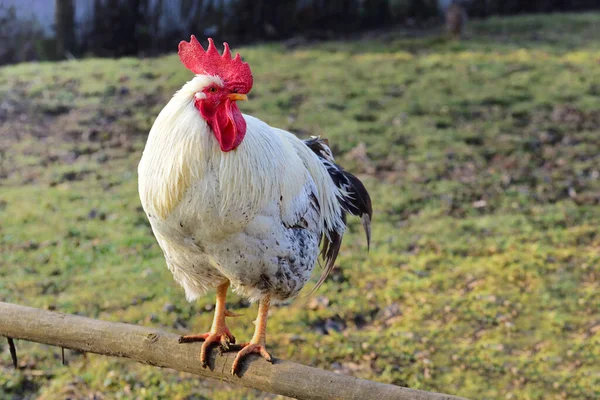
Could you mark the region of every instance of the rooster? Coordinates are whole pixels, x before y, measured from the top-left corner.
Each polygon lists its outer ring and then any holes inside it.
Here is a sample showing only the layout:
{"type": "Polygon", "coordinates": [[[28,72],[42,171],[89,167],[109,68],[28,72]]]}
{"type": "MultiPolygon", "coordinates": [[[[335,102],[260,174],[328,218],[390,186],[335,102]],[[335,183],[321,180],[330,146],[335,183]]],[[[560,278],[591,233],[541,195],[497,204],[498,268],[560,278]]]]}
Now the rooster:
{"type": "Polygon", "coordinates": [[[266,323],[270,305],[296,296],[309,279],[320,253],[324,263],[323,272],[315,287],[320,286],[334,266],[346,226],[346,214],[361,216],[369,244],[372,209],[369,194],[359,180],[336,164],[326,141],[318,138],[302,141],[289,132],[272,127],[258,119],[240,112],[237,101],[246,101],[254,80],[249,66],[238,54],[233,58],[226,42],[221,56],[210,38],[206,51],[192,34],[190,42],[182,41],[179,45],[179,59],[195,76],[177,92],[159,114],[152,127],[138,168],[140,198],[145,212],[175,280],[183,287],[187,300],[191,302],[215,287],[217,295],[211,331],[203,334],[181,336],[180,343],[203,341],[199,360],[205,368],[210,345],[221,344],[225,350],[235,347],[239,350],[230,371],[235,374],[243,357],[256,352],[269,361],[273,360],[266,348],[266,323]],[[235,315],[226,309],[226,295],[230,285],[236,293],[259,304],[255,332],[250,342],[234,346],[235,340],[224,319],[235,315]]]}

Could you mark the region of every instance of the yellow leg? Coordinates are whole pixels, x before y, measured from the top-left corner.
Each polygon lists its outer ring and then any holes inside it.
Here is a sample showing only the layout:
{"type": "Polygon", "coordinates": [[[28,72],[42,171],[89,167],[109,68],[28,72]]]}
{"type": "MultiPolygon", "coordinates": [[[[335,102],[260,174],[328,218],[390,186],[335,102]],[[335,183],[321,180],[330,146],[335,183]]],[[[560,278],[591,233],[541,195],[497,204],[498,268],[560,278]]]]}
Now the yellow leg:
{"type": "Polygon", "coordinates": [[[232,374],[234,374],[238,371],[239,364],[246,355],[253,353],[257,353],[270,362],[272,362],[272,356],[266,351],[266,329],[269,306],[270,306],[270,295],[266,295],[259,303],[258,315],[257,317],[255,331],[251,341],[240,345],[242,348],[238,353],[232,365],[232,374]]]}
{"type": "Polygon", "coordinates": [[[225,317],[239,315],[229,312],[226,308],[226,297],[228,288],[230,284],[228,280],[227,282],[217,287],[217,292],[216,303],[213,322],[210,331],[206,333],[198,335],[188,335],[180,337],[179,343],[187,343],[199,341],[204,341],[201,350],[200,360],[204,369],[207,365],[207,352],[210,346],[216,343],[221,343],[226,349],[230,343],[235,343],[235,338],[231,333],[225,321],[225,317]]]}

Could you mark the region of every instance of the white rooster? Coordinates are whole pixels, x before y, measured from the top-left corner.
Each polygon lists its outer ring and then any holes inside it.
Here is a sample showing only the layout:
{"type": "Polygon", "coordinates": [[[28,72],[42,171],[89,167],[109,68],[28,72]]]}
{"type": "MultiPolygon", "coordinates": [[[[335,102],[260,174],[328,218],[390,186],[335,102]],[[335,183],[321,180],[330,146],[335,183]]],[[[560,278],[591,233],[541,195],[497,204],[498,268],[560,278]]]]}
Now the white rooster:
{"type": "Polygon", "coordinates": [[[360,215],[369,241],[372,210],[369,195],[359,180],[336,165],[326,141],[315,138],[303,142],[291,133],[272,127],[258,119],[241,113],[235,101],[246,100],[253,83],[250,67],[237,55],[233,60],[227,43],[221,56],[210,38],[207,50],[192,35],[190,43],[183,41],[178,45],[181,62],[196,76],[181,88],[159,114],[150,132],[139,166],[139,190],[142,204],[173,277],[184,288],[187,300],[193,301],[213,287],[217,290],[214,320],[210,331],[204,334],[183,336],[179,342],[203,341],[200,360],[205,367],[208,347],[219,342],[225,347],[236,341],[225,323],[225,317],[233,315],[224,306],[229,285],[239,294],[259,303],[255,333],[250,342],[241,345],[232,367],[234,374],[245,354],[256,353],[271,361],[265,346],[266,321],[270,303],[285,300],[298,294],[309,278],[321,251],[326,266],[316,287],[322,283],[334,265],[346,226],[344,214],[360,215]]]}

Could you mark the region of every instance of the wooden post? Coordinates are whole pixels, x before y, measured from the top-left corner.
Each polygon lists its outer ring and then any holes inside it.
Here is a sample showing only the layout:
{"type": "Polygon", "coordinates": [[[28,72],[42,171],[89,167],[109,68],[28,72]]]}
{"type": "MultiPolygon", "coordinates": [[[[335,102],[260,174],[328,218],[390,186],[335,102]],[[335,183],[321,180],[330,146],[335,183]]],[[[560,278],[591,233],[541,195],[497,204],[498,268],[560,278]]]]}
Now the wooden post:
{"type": "Polygon", "coordinates": [[[150,328],[121,323],[108,322],[0,302],[0,336],[9,337],[98,354],[128,358],[141,363],[182,371],[299,399],[328,400],[332,399],[423,400],[459,400],[459,397],[410,389],[356,378],[277,359],[271,364],[255,356],[248,357],[243,363],[240,377],[230,375],[230,368],[236,353],[226,353],[221,356],[213,349],[208,368],[203,369],[199,360],[200,343],[179,345],[177,335],[150,328]]]}
{"type": "Polygon", "coordinates": [[[74,51],[75,37],[74,21],[75,15],[75,9],[73,0],[55,0],[55,22],[56,44],[56,54],[59,59],[63,59],[74,51]]]}

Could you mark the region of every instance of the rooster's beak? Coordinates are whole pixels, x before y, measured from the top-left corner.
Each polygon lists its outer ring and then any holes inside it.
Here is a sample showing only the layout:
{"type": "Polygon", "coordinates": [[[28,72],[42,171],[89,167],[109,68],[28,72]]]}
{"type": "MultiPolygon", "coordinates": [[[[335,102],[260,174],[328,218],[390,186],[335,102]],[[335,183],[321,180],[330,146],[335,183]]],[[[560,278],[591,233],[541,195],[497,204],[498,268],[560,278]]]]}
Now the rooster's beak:
{"type": "Polygon", "coordinates": [[[248,99],[247,95],[243,94],[236,93],[232,93],[226,96],[233,101],[247,101],[248,99]]]}

